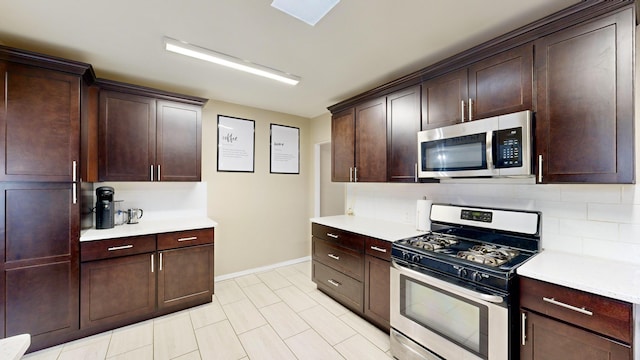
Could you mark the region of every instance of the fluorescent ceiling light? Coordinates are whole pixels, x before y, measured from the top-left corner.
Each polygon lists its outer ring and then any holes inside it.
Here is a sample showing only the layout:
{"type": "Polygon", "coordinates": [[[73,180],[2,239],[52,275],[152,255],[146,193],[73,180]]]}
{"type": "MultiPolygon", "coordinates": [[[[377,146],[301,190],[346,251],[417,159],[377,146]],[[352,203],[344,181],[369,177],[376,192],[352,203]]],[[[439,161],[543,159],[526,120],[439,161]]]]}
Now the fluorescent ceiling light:
{"type": "Polygon", "coordinates": [[[312,26],[313,26],[331,10],[340,0],[273,0],[271,6],[312,26]]]}
{"type": "Polygon", "coordinates": [[[191,57],[221,65],[238,70],[279,81],[291,85],[296,85],[300,81],[299,77],[274,69],[211,50],[170,38],[164,37],[165,50],[191,57]]]}

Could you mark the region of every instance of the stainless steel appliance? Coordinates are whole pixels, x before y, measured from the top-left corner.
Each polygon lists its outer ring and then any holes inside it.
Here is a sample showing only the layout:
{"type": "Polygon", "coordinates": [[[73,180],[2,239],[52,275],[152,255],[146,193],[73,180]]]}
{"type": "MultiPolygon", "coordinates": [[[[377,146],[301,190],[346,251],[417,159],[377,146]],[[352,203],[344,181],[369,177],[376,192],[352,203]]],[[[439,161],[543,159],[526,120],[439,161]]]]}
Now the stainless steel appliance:
{"type": "Polygon", "coordinates": [[[114,196],[114,187],[103,186],[96,189],[96,205],[95,209],[96,219],[96,229],[109,229],[114,227],[114,206],[113,202],[114,196]]]}
{"type": "Polygon", "coordinates": [[[418,177],[425,178],[476,177],[505,177],[509,176],[528,177],[532,176],[531,156],[531,120],[532,116],[530,110],[462,123],[440,128],[418,132],[418,150],[419,158],[418,177]]]}
{"type": "Polygon", "coordinates": [[[517,300],[516,268],[539,252],[541,220],[541,214],[537,212],[440,204],[433,204],[431,210],[432,231],[427,235],[395,241],[392,246],[391,291],[391,351],[395,358],[402,359],[472,359],[501,360],[512,359],[518,351],[517,300]]]}

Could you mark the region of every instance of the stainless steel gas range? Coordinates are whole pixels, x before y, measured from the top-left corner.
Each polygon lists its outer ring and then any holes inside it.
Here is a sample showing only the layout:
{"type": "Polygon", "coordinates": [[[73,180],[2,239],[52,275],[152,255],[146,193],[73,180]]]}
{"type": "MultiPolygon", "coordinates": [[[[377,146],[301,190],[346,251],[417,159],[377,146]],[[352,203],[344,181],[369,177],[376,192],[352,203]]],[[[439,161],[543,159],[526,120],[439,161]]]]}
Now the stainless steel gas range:
{"type": "Polygon", "coordinates": [[[440,204],[433,204],[431,210],[432,231],[427,235],[395,241],[392,248],[391,291],[391,351],[395,358],[402,359],[469,359],[502,360],[515,358],[518,352],[517,291],[516,268],[538,252],[540,245],[541,214],[537,212],[440,204]]]}

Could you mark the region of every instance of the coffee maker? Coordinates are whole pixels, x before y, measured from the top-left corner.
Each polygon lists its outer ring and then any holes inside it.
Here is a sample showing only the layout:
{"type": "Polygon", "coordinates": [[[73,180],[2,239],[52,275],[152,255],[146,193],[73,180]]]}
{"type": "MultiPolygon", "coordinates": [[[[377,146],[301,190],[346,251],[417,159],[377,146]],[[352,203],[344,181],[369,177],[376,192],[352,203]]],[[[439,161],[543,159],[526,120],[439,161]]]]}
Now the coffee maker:
{"type": "Polygon", "coordinates": [[[104,186],[96,189],[96,195],[97,197],[95,210],[96,218],[96,229],[109,229],[114,227],[114,204],[113,200],[114,196],[114,191],[113,187],[104,186]]]}

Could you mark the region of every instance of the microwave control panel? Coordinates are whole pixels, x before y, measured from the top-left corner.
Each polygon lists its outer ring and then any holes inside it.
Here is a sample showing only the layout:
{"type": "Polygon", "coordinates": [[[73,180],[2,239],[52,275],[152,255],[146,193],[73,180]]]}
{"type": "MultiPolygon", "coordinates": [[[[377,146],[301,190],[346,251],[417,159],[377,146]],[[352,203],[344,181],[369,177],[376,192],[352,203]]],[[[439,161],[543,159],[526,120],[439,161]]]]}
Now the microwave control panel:
{"type": "Polygon", "coordinates": [[[502,168],[519,167],[523,166],[522,151],[522,128],[518,127],[516,128],[499,130],[494,133],[495,135],[494,144],[496,144],[496,157],[495,164],[496,168],[502,168]]]}

